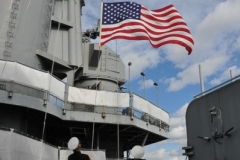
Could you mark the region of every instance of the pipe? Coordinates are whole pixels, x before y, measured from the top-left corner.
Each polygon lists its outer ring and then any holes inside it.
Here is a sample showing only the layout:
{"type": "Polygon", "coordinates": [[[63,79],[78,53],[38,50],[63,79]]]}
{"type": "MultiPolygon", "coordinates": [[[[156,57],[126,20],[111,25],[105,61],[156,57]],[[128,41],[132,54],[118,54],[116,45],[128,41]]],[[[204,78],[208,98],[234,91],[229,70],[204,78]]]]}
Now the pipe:
{"type": "Polygon", "coordinates": [[[201,65],[199,63],[199,75],[200,79],[201,91],[202,95],[205,95],[203,93],[205,89],[204,90],[204,85],[202,76],[201,71],[201,65]]]}

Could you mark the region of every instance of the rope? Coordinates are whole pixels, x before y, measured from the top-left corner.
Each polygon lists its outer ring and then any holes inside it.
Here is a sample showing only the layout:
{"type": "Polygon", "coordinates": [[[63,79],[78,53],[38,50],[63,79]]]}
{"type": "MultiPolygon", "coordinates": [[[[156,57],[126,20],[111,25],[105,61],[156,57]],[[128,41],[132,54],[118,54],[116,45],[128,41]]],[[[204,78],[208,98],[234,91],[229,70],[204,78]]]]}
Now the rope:
{"type": "MultiPolygon", "coordinates": [[[[119,137],[120,139],[119,130],[119,120],[120,116],[119,115],[119,110],[120,112],[118,105],[118,98],[119,90],[118,77],[117,79],[117,113],[118,117],[117,130],[117,150],[118,148],[117,152],[118,156],[118,160],[119,160],[119,137]]],[[[118,45],[117,47],[118,42],[117,44],[118,41],[116,39],[115,43],[116,41],[115,47],[116,45],[116,72],[118,69],[118,64],[117,66],[118,62],[118,57],[117,52],[118,54],[117,50],[118,52],[118,45]]]]}
{"type": "MultiPolygon", "coordinates": [[[[119,111],[118,97],[119,90],[118,83],[118,77],[117,80],[117,113],[118,117],[117,130],[117,142],[118,148],[117,146],[118,150],[118,160],[119,158],[119,113],[120,109],[119,111]]],[[[116,61],[116,63],[117,63],[117,62],[116,61]]]]}
{"type": "Polygon", "coordinates": [[[7,63],[7,62],[6,60],[2,71],[0,77],[1,78],[3,73],[5,69],[5,67],[7,63]]]}
{"type": "MultiPolygon", "coordinates": [[[[55,51],[57,44],[56,46],[57,42],[59,33],[61,22],[62,17],[64,2],[64,0],[62,0],[62,6],[61,10],[62,12],[58,13],[61,15],[59,16],[60,18],[58,25],[58,28],[55,40],[55,43],[53,49],[53,60],[51,68],[49,83],[47,92],[48,91],[50,90],[50,89],[53,72],[55,59],[55,51]]],[[[46,106],[44,120],[43,126],[42,139],[43,140],[45,130],[47,115],[47,108],[48,108],[46,104],[46,106]]]]}
{"type": "MultiPolygon", "coordinates": [[[[94,136],[95,128],[95,109],[96,105],[97,93],[97,85],[99,78],[99,73],[97,76],[96,87],[95,92],[96,90],[95,99],[95,103],[94,112],[93,127],[92,136],[92,140],[91,151],[93,151],[94,136]]],[[[100,56],[100,52],[101,48],[99,44],[99,48],[98,63],[99,63],[100,56]]],[[[98,70],[97,71],[98,73],[98,70]]]]}

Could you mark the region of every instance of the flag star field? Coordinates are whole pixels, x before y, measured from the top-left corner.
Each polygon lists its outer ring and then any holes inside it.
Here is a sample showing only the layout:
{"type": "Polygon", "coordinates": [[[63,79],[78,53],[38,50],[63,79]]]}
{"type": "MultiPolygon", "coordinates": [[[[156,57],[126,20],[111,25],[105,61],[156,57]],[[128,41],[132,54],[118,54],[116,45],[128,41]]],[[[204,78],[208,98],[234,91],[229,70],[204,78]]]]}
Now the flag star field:
{"type": "Polygon", "coordinates": [[[129,19],[134,19],[139,20],[140,18],[141,10],[141,6],[142,5],[131,2],[121,2],[117,3],[105,3],[103,9],[103,24],[113,24],[118,23],[124,20],[129,19]]]}

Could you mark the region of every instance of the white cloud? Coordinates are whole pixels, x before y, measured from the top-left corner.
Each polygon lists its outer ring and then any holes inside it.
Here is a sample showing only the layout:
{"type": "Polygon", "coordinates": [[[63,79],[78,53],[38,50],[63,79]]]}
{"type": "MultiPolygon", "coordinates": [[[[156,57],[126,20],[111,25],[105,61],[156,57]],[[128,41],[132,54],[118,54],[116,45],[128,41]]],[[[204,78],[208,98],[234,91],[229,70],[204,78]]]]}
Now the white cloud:
{"type": "Polygon", "coordinates": [[[170,138],[174,139],[174,138],[178,139],[187,137],[186,136],[186,127],[184,126],[181,126],[173,128],[170,132],[170,138]]]}
{"type": "Polygon", "coordinates": [[[185,158],[186,157],[182,156],[183,150],[181,148],[170,150],[165,149],[160,146],[159,146],[157,150],[153,150],[148,152],[143,158],[149,160],[185,160],[185,158]]]}
{"type": "Polygon", "coordinates": [[[156,155],[158,158],[163,159],[169,154],[168,151],[165,150],[165,149],[162,149],[158,150],[158,151],[156,155]]]}
{"type": "Polygon", "coordinates": [[[223,53],[226,49],[222,48],[220,51],[216,51],[215,54],[216,55],[209,56],[204,60],[198,63],[192,64],[187,67],[182,71],[179,72],[176,76],[177,77],[172,77],[165,80],[164,82],[169,84],[168,91],[178,91],[187,86],[188,85],[192,85],[197,84],[200,82],[199,75],[199,64],[201,64],[202,75],[205,81],[206,81],[208,77],[216,73],[224,67],[230,59],[231,58],[230,56],[223,53]]]}
{"type": "Polygon", "coordinates": [[[173,116],[180,117],[181,117],[185,116],[187,107],[188,107],[189,103],[184,104],[179,110],[177,110],[173,115],[173,116]]]}
{"type": "Polygon", "coordinates": [[[168,160],[185,160],[185,157],[181,156],[183,157],[181,157],[175,156],[177,157],[172,157],[168,160]]]}
{"type": "Polygon", "coordinates": [[[151,159],[166,159],[166,157],[171,153],[166,150],[161,148],[162,149],[160,149],[156,151],[150,152],[146,155],[142,158],[151,159]]]}
{"type": "MultiPolygon", "coordinates": [[[[146,80],[145,81],[145,89],[148,89],[154,87],[153,83],[154,85],[154,81],[152,79],[148,79],[146,80]]],[[[140,84],[140,89],[139,87],[140,90],[144,89],[144,81],[142,80],[137,82],[139,83],[137,84],[140,84]]]]}
{"type": "MultiPolygon", "coordinates": [[[[226,1],[221,3],[215,8],[214,12],[210,13],[203,21],[199,26],[198,28],[200,31],[204,30],[208,37],[212,37],[210,40],[218,34],[224,31],[234,30],[236,29],[238,30],[240,25],[238,22],[240,21],[239,18],[240,12],[239,8],[240,2],[239,0],[228,0],[226,1]]],[[[208,38],[206,39],[205,37],[206,35],[204,35],[199,32],[197,32],[203,36],[201,37],[205,39],[204,40],[208,40],[208,38]]],[[[205,41],[205,43],[208,43],[210,41],[205,41]]]]}
{"type": "Polygon", "coordinates": [[[157,145],[156,149],[152,150],[151,148],[145,148],[151,152],[147,152],[144,158],[148,159],[149,160],[156,160],[160,159],[173,160],[182,160],[186,158],[182,156],[183,151],[181,147],[186,146],[187,141],[186,134],[186,129],[185,118],[186,110],[188,106],[189,103],[186,103],[179,109],[174,113],[173,113],[171,118],[170,119],[170,139],[162,142],[157,143],[157,145]],[[174,145],[179,146],[178,149],[168,150],[163,148],[162,146],[167,144],[171,144],[174,145]]]}
{"type": "Polygon", "coordinates": [[[220,77],[215,78],[210,81],[210,84],[215,85],[217,85],[223,82],[224,81],[225,81],[231,78],[230,73],[230,69],[232,73],[233,78],[234,77],[240,74],[240,68],[236,67],[238,66],[233,66],[228,68],[219,76],[220,77]]]}
{"type": "Polygon", "coordinates": [[[174,117],[170,118],[170,125],[171,127],[175,127],[183,124],[184,122],[185,124],[185,117],[183,116],[181,117],[174,117]]]}
{"type": "Polygon", "coordinates": [[[183,155],[182,157],[183,150],[180,148],[177,150],[173,150],[170,152],[170,156],[169,160],[185,160],[186,159],[183,155]]]}
{"type": "Polygon", "coordinates": [[[180,126],[185,126],[185,118],[186,110],[189,104],[190,103],[187,103],[185,104],[178,110],[174,113],[170,119],[170,122],[169,123],[171,127],[171,134],[173,134],[172,132],[174,131],[175,127],[180,127],[178,126],[182,127],[180,126]]]}
{"type": "Polygon", "coordinates": [[[160,57],[158,53],[158,50],[150,48],[149,45],[147,48],[146,46],[146,42],[142,41],[134,42],[139,45],[139,48],[135,48],[135,46],[131,44],[134,43],[130,41],[130,43],[126,44],[123,48],[122,46],[119,52],[124,63],[125,63],[126,69],[126,73],[128,73],[128,62],[131,62],[132,64],[130,67],[131,80],[132,78],[133,80],[138,78],[141,76],[140,74],[142,71],[156,67],[160,62],[160,57]]]}
{"type": "Polygon", "coordinates": [[[165,58],[173,63],[177,68],[182,69],[175,77],[167,78],[164,82],[169,84],[168,91],[177,91],[189,85],[193,85],[199,83],[198,69],[197,65],[202,63],[202,72],[205,78],[205,80],[209,77],[215,74],[223,69],[232,57],[232,53],[237,49],[238,49],[237,44],[239,43],[237,38],[233,38],[230,33],[240,32],[240,20],[238,15],[240,15],[240,10],[236,8],[240,5],[240,0],[229,0],[218,4],[214,11],[204,18],[202,22],[199,24],[195,34],[194,35],[195,44],[193,53],[189,56],[184,55],[184,50],[177,46],[170,46],[170,45],[165,48],[167,53],[166,52],[165,58]],[[230,45],[236,47],[229,47],[230,45]]]}
{"type": "Polygon", "coordinates": [[[189,104],[190,103],[186,103],[178,110],[174,113],[173,113],[171,118],[170,119],[170,140],[169,138],[168,143],[183,145],[186,145],[186,127],[185,116],[187,108],[189,104]]]}

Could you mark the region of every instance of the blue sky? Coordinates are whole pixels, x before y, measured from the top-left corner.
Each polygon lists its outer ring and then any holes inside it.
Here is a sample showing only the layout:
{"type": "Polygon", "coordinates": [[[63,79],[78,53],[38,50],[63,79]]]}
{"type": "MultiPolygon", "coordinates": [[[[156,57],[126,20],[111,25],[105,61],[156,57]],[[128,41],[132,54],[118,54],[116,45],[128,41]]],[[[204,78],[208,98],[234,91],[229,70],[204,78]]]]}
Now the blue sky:
{"type": "MultiPolygon", "coordinates": [[[[186,145],[186,137],[185,114],[188,105],[193,99],[193,95],[200,93],[199,75],[198,70],[198,65],[201,64],[204,81],[205,90],[210,88],[230,78],[230,69],[234,77],[240,74],[240,65],[239,61],[240,53],[240,0],[194,0],[186,0],[182,1],[178,0],[131,0],[142,5],[151,10],[161,8],[167,5],[172,4],[176,7],[188,25],[194,39],[195,43],[192,54],[188,56],[186,49],[180,46],[169,44],[157,49],[152,48],[148,41],[134,41],[120,40],[108,42],[106,45],[119,54],[126,66],[126,73],[128,72],[127,63],[132,61],[131,72],[131,89],[136,93],[143,97],[142,77],[139,73],[144,72],[146,81],[146,98],[151,102],[156,103],[156,89],[152,82],[157,82],[159,85],[159,105],[170,113],[170,123],[171,127],[170,134],[170,139],[165,141],[161,142],[145,147],[145,158],[149,160],[183,160],[186,158],[182,156],[182,147],[186,145]]],[[[89,28],[95,27],[100,16],[100,4],[101,0],[85,0],[86,5],[83,9],[83,13],[82,20],[83,24],[82,29],[84,31],[89,28]]],[[[104,2],[119,2],[115,0],[104,0],[104,2]]],[[[93,41],[98,43],[98,40],[93,41]]],[[[129,85],[125,84],[126,88],[129,85]]]]}

